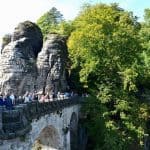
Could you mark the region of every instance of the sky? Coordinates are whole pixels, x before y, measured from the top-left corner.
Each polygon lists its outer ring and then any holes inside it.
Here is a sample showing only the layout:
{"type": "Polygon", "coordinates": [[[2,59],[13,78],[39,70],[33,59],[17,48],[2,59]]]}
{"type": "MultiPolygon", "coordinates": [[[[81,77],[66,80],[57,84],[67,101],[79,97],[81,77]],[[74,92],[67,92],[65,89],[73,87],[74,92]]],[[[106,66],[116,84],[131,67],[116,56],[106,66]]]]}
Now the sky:
{"type": "Polygon", "coordinates": [[[63,14],[65,19],[68,20],[74,19],[77,15],[83,3],[88,2],[95,4],[93,3],[100,3],[98,2],[105,3],[112,3],[116,2],[120,4],[118,5],[128,11],[133,11],[134,15],[138,16],[140,21],[143,20],[143,15],[145,7],[146,8],[150,8],[150,0],[0,0],[0,42],[3,35],[8,33],[12,33],[14,28],[18,25],[17,24],[26,20],[29,20],[33,22],[36,22],[38,18],[53,7],[55,7],[63,14]]]}

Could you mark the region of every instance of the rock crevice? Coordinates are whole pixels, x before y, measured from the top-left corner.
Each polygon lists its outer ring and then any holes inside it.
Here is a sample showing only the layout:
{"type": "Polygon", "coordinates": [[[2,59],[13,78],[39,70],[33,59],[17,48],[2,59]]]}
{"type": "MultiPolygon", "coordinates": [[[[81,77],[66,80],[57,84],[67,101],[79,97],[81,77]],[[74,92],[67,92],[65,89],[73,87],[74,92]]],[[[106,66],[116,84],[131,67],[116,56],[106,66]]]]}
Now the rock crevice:
{"type": "Polygon", "coordinates": [[[67,87],[67,83],[65,73],[67,58],[67,49],[66,42],[65,38],[60,36],[56,34],[50,34],[45,42],[41,52],[39,54],[37,59],[38,75],[37,82],[38,80],[38,90],[42,90],[42,87],[45,87],[45,92],[51,92],[57,93],[57,91],[64,91],[67,87]]]}

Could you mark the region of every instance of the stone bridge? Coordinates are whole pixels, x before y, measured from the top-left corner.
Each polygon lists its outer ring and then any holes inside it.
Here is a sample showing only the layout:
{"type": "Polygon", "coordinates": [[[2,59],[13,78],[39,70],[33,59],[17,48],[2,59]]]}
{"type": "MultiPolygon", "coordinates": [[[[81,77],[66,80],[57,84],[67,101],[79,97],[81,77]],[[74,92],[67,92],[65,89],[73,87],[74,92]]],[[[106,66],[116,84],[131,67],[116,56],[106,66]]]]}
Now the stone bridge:
{"type": "Polygon", "coordinates": [[[80,149],[84,149],[81,142],[80,138],[84,138],[83,130],[79,136],[79,126],[78,124],[80,112],[81,98],[75,96],[75,98],[44,103],[35,102],[24,104],[20,104],[15,106],[13,110],[7,110],[1,106],[0,111],[0,150],[41,150],[39,149],[46,150],[76,150],[80,149]]]}

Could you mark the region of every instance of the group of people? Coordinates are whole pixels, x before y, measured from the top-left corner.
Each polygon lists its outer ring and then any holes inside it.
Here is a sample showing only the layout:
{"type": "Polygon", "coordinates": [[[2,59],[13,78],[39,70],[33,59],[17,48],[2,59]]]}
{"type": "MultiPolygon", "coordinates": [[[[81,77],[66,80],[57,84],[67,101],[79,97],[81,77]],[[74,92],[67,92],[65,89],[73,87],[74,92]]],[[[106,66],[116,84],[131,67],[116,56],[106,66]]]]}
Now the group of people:
{"type": "Polygon", "coordinates": [[[0,93],[0,106],[5,106],[7,110],[8,109],[12,109],[13,107],[14,104],[15,106],[15,95],[13,93],[9,94],[8,93],[4,94],[0,93]]]}
{"type": "Polygon", "coordinates": [[[50,93],[40,95],[38,101],[41,102],[47,102],[56,100],[60,100],[67,99],[74,96],[77,96],[77,94],[73,92],[66,92],[62,93],[58,91],[58,93],[56,94],[53,93],[49,94],[50,93]]]}
{"type": "Polygon", "coordinates": [[[19,99],[22,99],[24,103],[26,103],[34,101],[38,101],[38,95],[36,91],[34,92],[29,92],[27,91],[23,96],[22,98],[20,95],[19,99]]]}
{"type": "Polygon", "coordinates": [[[49,94],[49,93],[44,94],[35,92],[28,92],[28,91],[22,96],[18,96],[18,97],[13,93],[8,93],[4,94],[0,93],[0,106],[5,106],[7,110],[8,109],[13,109],[13,106],[19,103],[28,103],[33,101],[37,101],[41,103],[46,102],[57,100],[61,100],[70,98],[74,96],[76,96],[79,94],[72,92],[74,91],[70,92],[63,92],[65,93],[58,92],[57,94],[53,94],[55,93],[53,92],[49,94]]]}

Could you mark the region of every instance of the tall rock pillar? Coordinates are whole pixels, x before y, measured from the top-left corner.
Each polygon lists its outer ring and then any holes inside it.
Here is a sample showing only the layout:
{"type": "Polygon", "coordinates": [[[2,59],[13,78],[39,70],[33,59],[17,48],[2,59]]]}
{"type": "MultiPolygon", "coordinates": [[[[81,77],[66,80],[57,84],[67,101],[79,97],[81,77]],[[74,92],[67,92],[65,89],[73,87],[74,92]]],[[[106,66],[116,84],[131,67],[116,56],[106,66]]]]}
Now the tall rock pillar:
{"type": "Polygon", "coordinates": [[[50,34],[44,44],[42,50],[39,54],[37,60],[38,75],[37,82],[38,91],[43,90],[45,90],[42,92],[54,92],[55,94],[59,91],[65,91],[67,88],[66,71],[66,67],[68,54],[67,50],[66,41],[65,37],[61,36],[57,34],[50,34]]]}

